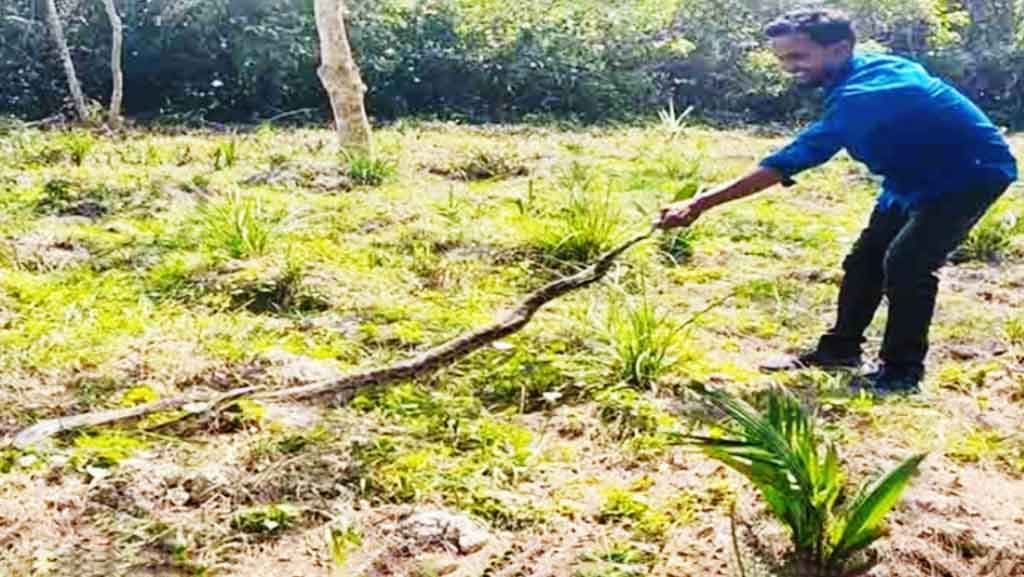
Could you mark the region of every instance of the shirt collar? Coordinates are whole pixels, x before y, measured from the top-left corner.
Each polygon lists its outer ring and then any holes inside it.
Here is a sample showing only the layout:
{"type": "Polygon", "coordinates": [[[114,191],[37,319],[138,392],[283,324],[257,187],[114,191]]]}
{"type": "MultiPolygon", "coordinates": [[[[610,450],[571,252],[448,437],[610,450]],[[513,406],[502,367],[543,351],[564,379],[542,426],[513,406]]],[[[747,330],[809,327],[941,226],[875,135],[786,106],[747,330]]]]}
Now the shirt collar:
{"type": "Polygon", "coordinates": [[[830,95],[837,87],[845,82],[853,72],[857,66],[861,63],[862,59],[860,55],[852,55],[843,65],[830,81],[824,85],[825,93],[830,95]]]}

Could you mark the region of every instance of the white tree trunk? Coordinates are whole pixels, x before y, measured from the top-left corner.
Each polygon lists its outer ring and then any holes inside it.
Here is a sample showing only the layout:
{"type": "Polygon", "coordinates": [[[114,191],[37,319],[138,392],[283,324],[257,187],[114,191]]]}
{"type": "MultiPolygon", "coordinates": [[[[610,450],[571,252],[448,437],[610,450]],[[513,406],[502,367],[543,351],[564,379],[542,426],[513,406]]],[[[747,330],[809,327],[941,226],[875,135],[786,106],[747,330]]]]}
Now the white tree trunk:
{"type": "Polygon", "coordinates": [[[123,95],[123,74],[122,69],[123,47],[123,23],[117,11],[114,0],[103,0],[112,31],[111,67],[112,77],[112,88],[109,112],[109,124],[111,128],[120,128],[122,120],[121,114],[123,95]]]}
{"type": "Polygon", "coordinates": [[[88,113],[80,84],[70,54],[56,5],[55,0],[45,0],[47,25],[52,39],[56,46],[65,71],[75,111],[80,121],[86,121],[88,113]]]}
{"type": "Polygon", "coordinates": [[[320,39],[321,63],[318,74],[330,99],[335,123],[342,147],[360,149],[369,152],[371,148],[371,132],[364,105],[365,86],[361,79],[358,67],[353,57],[344,22],[344,4],[342,0],[315,0],[314,4],[318,34],[320,39]]]}

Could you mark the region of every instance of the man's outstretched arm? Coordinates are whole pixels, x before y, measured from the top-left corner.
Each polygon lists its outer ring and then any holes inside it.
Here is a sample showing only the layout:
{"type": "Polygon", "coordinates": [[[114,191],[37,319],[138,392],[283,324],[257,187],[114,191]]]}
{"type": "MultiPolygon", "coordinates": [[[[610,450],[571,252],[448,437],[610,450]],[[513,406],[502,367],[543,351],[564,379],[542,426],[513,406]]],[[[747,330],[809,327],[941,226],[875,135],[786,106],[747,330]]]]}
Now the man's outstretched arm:
{"type": "Polygon", "coordinates": [[[696,198],[667,206],[662,209],[657,226],[665,229],[690,225],[705,211],[720,204],[755,194],[776,184],[793,185],[792,177],[802,171],[826,162],[842,148],[842,127],[845,121],[838,108],[832,106],[823,119],[812,124],[799,134],[791,143],[762,160],[758,168],[738,179],[718,187],[696,198]]]}
{"type": "Polygon", "coordinates": [[[777,169],[761,166],[744,176],[725,184],[695,198],[662,207],[657,226],[663,229],[669,229],[682,226],[688,226],[707,210],[727,202],[753,195],[783,181],[784,177],[777,169]]]}

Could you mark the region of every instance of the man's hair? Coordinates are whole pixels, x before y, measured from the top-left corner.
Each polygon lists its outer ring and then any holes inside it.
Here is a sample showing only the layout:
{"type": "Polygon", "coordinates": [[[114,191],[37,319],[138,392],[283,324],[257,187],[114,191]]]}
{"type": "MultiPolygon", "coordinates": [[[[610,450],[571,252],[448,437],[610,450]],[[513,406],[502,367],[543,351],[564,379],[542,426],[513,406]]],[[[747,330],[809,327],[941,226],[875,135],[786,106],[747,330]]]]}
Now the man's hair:
{"type": "Polygon", "coordinates": [[[785,14],[767,25],[764,29],[765,34],[771,38],[802,33],[806,34],[815,42],[823,46],[829,46],[845,40],[853,44],[857,41],[850,18],[841,11],[829,9],[809,9],[793,11],[785,14]]]}

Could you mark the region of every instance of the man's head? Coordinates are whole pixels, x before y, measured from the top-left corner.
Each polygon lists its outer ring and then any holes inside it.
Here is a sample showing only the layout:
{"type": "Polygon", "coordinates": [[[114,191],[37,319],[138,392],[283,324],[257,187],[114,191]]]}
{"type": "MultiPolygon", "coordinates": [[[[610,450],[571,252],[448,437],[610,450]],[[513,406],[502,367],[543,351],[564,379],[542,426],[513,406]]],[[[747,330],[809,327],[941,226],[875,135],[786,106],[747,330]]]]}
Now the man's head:
{"type": "Polygon", "coordinates": [[[765,32],[772,42],[772,48],[785,70],[795,75],[801,84],[816,86],[826,83],[844,66],[852,54],[856,38],[849,18],[841,12],[827,9],[793,11],[766,25],[765,32]]]}

